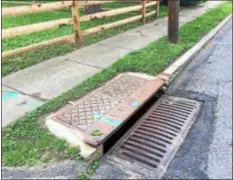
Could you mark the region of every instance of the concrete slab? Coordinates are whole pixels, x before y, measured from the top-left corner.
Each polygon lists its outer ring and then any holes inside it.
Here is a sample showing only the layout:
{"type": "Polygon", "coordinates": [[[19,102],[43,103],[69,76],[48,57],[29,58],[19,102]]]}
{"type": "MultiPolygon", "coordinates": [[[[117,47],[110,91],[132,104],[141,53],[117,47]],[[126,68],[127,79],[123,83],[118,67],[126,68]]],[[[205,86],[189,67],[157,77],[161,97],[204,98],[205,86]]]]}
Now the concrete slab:
{"type": "MultiPolygon", "coordinates": [[[[80,148],[80,154],[83,158],[87,159],[91,159],[97,151],[98,149],[99,148],[94,148],[87,144],[83,142],[82,134],[77,131],[78,130],[72,129],[61,123],[56,122],[51,119],[47,119],[46,121],[46,125],[50,132],[56,136],[66,140],[72,146],[79,146],[80,148]]],[[[102,153],[101,154],[102,156],[102,153]]]]}
{"type": "Polygon", "coordinates": [[[166,19],[168,18],[162,18],[154,22],[135,29],[127,32],[127,34],[131,35],[135,35],[143,37],[147,36],[151,37],[154,41],[166,35],[167,35],[167,24],[166,19]]]}
{"type": "Polygon", "coordinates": [[[108,67],[115,62],[120,58],[121,58],[132,51],[134,50],[132,50],[118,47],[112,48],[112,46],[109,46],[101,44],[96,44],[92,45],[82,49],[79,50],[81,51],[76,51],[66,55],[66,60],[67,60],[89,66],[99,68],[106,68],[108,67]]]}
{"type": "Polygon", "coordinates": [[[193,20],[197,18],[194,17],[181,16],[180,15],[179,20],[180,25],[184,25],[184,24],[193,20]]]}
{"type": "Polygon", "coordinates": [[[25,93],[28,94],[39,94],[41,98],[50,99],[59,95],[65,92],[89,77],[94,74],[100,71],[99,69],[79,64],[73,62],[69,62],[64,60],[65,57],[58,57],[45,62],[26,69],[2,78],[2,84],[25,93]]]}
{"type": "Polygon", "coordinates": [[[108,39],[101,42],[99,43],[113,48],[124,48],[133,50],[137,50],[142,48],[149,44],[150,43],[152,43],[155,39],[149,36],[145,36],[138,34],[139,35],[121,34],[108,39]]]}
{"type": "Polygon", "coordinates": [[[124,34],[130,35],[141,36],[150,36],[155,37],[152,39],[156,40],[161,37],[166,35],[167,33],[167,17],[163,17],[165,18],[161,18],[153,22],[139,27],[128,31],[124,34]]]}
{"type": "Polygon", "coordinates": [[[38,100],[26,95],[22,94],[19,92],[9,88],[2,86],[2,127],[12,122],[20,116],[22,116],[24,113],[35,109],[44,103],[46,102],[38,100]]]}
{"type": "MultiPolygon", "coordinates": [[[[142,36],[152,36],[154,41],[166,35],[167,35],[168,22],[168,18],[166,17],[165,17],[157,20],[156,21],[145,25],[134,29],[132,30],[127,31],[125,34],[129,35],[142,36]]],[[[181,15],[179,19],[180,25],[182,25],[186,23],[195,19],[195,17],[189,17],[185,12],[183,16],[181,15]]],[[[151,42],[149,41],[148,41],[149,43],[151,42]]]]}
{"type": "MultiPolygon", "coordinates": [[[[89,46],[85,47],[84,47],[75,51],[72,52],[65,55],[65,60],[77,61],[75,60],[81,58],[84,58],[82,59],[90,58],[90,56],[95,57],[101,53],[102,53],[107,50],[108,50],[108,46],[103,45],[98,43],[96,43],[89,46]]],[[[94,60],[92,59],[87,59],[90,60],[94,60]]]]}
{"type": "Polygon", "coordinates": [[[211,2],[201,4],[198,6],[192,8],[188,8],[184,9],[180,12],[180,16],[192,17],[196,18],[195,17],[201,16],[199,15],[202,14],[217,6],[223,2],[221,1],[209,1],[211,2]]]}

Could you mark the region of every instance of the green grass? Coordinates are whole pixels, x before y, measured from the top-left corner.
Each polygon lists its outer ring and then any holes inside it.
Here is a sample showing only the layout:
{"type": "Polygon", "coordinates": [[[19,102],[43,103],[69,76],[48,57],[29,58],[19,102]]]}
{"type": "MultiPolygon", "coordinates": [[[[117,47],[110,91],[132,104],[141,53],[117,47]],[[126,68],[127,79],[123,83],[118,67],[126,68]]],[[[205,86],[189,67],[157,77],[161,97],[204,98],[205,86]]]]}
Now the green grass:
{"type": "Polygon", "coordinates": [[[75,157],[73,151],[67,151],[68,145],[62,140],[58,139],[52,135],[44,128],[42,119],[48,114],[57,110],[66,104],[70,101],[80,98],[115,76],[119,73],[127,71],[142,72],[153,75],[155,75],[160,72],[185,51],[192,47],[200,38],[212,29],[223,19],[232,12],[232,2],[227,2],[211,10],[205,14],[183,26],[180,29],[180,38],[179,43],[175,45],[168,43],[167,37],[162,38],[155,42],[154,42],[142,49],[132,53],[119,60],[110,67],[95,75],[75,87],[71,90],[52,100],[31,112],[18,119],[15,123],[10,125],[3,129],[2,138],[2,159],[3,164],[9,166],[32,165],[45,162],[56,161],[66,158],[75,157]],[[48,154],[45,161],[42,157],[44,154],[48,154]],[[64,152],[66,153],[64,157],[64,152]]]}
{"type": "MultiPolygon", "coordinates": [[[[63,55],[74,50],[76,46],[68,44],[60,44],[62,45],[57,45],[46,47],[36,51],[32,51],[27,53],[6,58],[4,60],[2,63],[2,76],[5,76],[9,74],[49,59],[61,55],[63,55]]],[[[49,30],[27,34],[19,36],[12,38],[2,39],[2,51],[6,51],[18,48],[48,40],[73,33],[73,26],[63,26],[58,28],[54,28],[49,30]]],[[[61,11],[46,12],[37,14],[23,15],[15,17],[6,17],[2,19],[3,29],[7,28],[20,26],[29,24],[42,22],[56,19],[61,18],[67,18],[71,16],[71,11],[68,9],[61,11]]],[[[86,46],[100,41],[139,26],[142,25],[142,21],[137,21],[126,25],[111,29],[92,35],[88,36],[84,38],[84,46],[86,46]]],[[[91,28],[100,25],[116,21],[139,14],[139,12],[132,12],[130,13],[124,14],[104,19],[99,19],[91,21],[81,23],[81,29],[83,30],[91,28]]],[[[109,3],[101,5],[104,8],[116,8],[128,6],[132,5],[132,3],[109,3]]],[[[160,17],[167,16],[167,6],[161,6],[160,11],[160,17]]],[[[148,22],[150,22],[156,18],[153,17],[148,18],[148,22]]],[[[84,11],[85,10],[81,9],[79,14],[84,15],[84,11]]],[[[153,7],[150,7],[149,10],[153,10],[153,7]]]]}

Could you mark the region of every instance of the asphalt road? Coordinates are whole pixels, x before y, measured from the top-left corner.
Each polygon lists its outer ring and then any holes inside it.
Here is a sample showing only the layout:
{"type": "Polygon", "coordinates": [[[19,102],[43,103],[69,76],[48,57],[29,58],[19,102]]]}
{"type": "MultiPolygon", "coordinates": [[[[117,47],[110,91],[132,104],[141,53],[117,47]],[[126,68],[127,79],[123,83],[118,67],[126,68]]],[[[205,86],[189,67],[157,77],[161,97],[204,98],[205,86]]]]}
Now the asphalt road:
{"type": "Polygon", "coordinates": [[[167,93],[177,96],[187,97],[204,102],[203,110],[187,137],[184,143],[178,152],[175,159],[172,162],[164,178],[179,178],[184,179],[189,178],[202,179],[206,178],[213,179],[232,179],[232,19],[208,44],[192,61],[170,86],[167,93]]]}

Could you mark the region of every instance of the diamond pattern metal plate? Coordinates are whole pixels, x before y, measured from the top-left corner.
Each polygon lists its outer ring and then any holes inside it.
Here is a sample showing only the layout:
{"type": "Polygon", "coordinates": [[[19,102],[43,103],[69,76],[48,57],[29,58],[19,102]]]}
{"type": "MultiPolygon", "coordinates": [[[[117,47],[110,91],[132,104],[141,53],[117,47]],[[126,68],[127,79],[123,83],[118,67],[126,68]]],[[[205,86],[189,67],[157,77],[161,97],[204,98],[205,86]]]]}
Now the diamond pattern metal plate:
{"type": "Polygon", "coordinates": [[[123,100],[127,97],[128,97],[140,87],[144,84],[145,84],[146,80],[138,77],[136,79],[135,76],[130,75],[126,74],[125,75],[121,75],[111,81],[107,84],[102,87],[101,87],[99,91],[103,94],[113,97],[118,99],[123,100]]]}
{"type": "Polygon", "coordinates": [[[107,96],[97,93],[86,97],[86,98],[82,100],[72,107],[70,108],[66,111],[56,115],[56,119],[62,121],[79,128],[83,130],[85,130],[89,125],[93,124],[95,120],[93,114],[94,113],[102,114],[106,114],[108,111],[119,103],[119,101],[112,99],[111,99],[107,96]]]}
{"type": "Polygon", "coordinates": [[[53,118],[53,119],[67,124],[84,131],[86,130],[88,126],[92,125],[95,121],[94,114],[100,115],[104,115],[106,114],[123,100],[131,95],[146,82],[148,81],[148,79],[132,75],[133,74],[121,74],[116,77],[105,84],[96,90],[92,93],[77,101],[70,107],[63,110],[57,112],[53,118]]]}

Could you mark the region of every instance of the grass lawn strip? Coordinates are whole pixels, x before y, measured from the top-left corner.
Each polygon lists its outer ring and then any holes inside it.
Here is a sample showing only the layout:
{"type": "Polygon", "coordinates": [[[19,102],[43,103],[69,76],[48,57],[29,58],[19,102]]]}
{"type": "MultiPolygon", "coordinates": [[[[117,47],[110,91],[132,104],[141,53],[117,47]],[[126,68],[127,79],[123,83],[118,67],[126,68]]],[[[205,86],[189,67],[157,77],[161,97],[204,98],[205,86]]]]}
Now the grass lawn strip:
{"type": "Polygon", "coordinates": [[[83,96],[87,93],[93,90],[115,76],[119,73],[127,71],[140,72],[146,73],[151,75],[155,75],[164,69],[181,54],[192,47],[202,36],[206,34],[218,24],[222,20],[227,16],[232,13],[232,2],[227,2],[220,5],[194,20],[184,25],[180,29],[180,38],[179,43],[175,45],[168,43],[167,37],[162,38],[154,42],[142,49],[129,54],[115,63],[110,67],[95,75],[75,87],[71,90],[52,100],[33,111],[24,115],[13,124],[10,125],[3,129],[2,140],[2,147],[3,153],[2,157],[4,166],[12,166],[33,165],[43,163],[53,162],[69,158],[70,159],[78,159],[79,157],[78,148],[68,146],[66,142],[50,134],[43,125],[43,120],[45,116],[52,112],[57,110],[63,106],[69,101],[77,99],[83,96]]]}
{"type": "MultiPolygon", "coordinates": [[[[27,53],[6,58],[4,60],[2,63],[2,76],[5,76],[9,74],[39,63],[54,57],[65,54],[74,50],[76,45],[66,44],[60,44],[42,48],[36,51],[32,51],[27,53]]],[[[73,33],[73,26],[62,26],[64,27],[55,28],[48,30],[24,35],[11,38],[3,39],[2,42],[2,51],[5,51],[14,49],[32,44],[44,41],[73,33]]],[[[47,12],[36,14],[25,15],[14,17],[6,17],[2,19],[3,28],[6,28],[45,21],[61,18],[66,18],[71,17],[71,13],[69,9],[61,11],[57,11],[47,12]]],[[[93,35],[90,35],[84,38],[84,46],[92,44],[134,28],[135,28],[144,24],[140,20],[135,22],[118,27],[103,31],[93,35]]],[[[125,14],[119,15],[108,18],[100,19],[95,20],[81,23],[81,27],[83,30],[103,24],[116,21],[139,14],[139,12],[133,12],[125,14]]],[[[113,8],[125,7],[131,5],[132,7],[132,3],[111,3],[107,4],[103,4],[102,7],[113,8]]],[[[167,15],[167,6],[160,6],[160,17],[163,17],[167,15]]],[[[147,23],[153,21],[156,17],[152,16],[147,19],[147,23]]],[[[155,8],[153,7],[147,8],[152,11],[155,8]]],[[[82,9],[80,14],[84,15],[84,11],[82,9]]]]}

